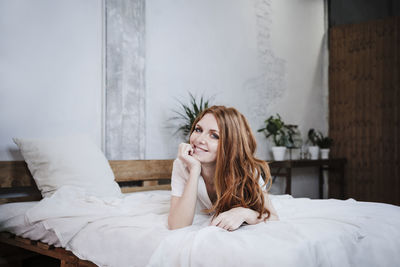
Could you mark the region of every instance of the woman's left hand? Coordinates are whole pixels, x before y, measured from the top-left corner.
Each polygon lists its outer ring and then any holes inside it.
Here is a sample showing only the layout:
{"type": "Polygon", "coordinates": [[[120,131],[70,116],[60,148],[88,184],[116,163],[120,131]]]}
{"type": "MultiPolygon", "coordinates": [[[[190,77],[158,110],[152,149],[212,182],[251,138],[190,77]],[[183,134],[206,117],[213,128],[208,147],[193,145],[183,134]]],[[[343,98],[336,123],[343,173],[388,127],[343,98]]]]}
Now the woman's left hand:
{"type": "Polygon", "coordinates": [[[229,210],[220,214],[212,220],[210,225],[219,227],[229,231],[233,231],[237,229],[245,222],[247,214],[247,209],[242,207],[237,207],[229,210]]]}

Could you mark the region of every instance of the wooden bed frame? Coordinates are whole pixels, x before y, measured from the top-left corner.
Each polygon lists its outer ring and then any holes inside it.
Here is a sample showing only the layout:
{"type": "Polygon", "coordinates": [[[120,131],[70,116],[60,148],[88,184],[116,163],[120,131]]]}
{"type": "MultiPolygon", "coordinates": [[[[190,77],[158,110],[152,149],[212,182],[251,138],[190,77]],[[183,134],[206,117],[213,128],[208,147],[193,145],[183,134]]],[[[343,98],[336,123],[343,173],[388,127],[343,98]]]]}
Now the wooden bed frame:
{"type": "MultiPolygon", "coordinates": [[[[150,190],[170,190],[170,179],[172,170],[173,160],[119,160],[117,161],[109,161],[111,167],[114,173],[116,180],[120,186],[123,193],[150,190]]],[[[39,254],[51,257],[60,260],[60,266],[64,267],[71,266],[97,266],[91,262],[79,259],[73,253],[62,248],[57,248],[41,242],[19,237],[7,232],[0,232],[0,267],[5,266],[16,266],[20,265],[23,259],[39,254]]],[[[25,161],[0,161],[0,204],[14,202],[40,200],[41,196],[27,167],[25,161]]]]}

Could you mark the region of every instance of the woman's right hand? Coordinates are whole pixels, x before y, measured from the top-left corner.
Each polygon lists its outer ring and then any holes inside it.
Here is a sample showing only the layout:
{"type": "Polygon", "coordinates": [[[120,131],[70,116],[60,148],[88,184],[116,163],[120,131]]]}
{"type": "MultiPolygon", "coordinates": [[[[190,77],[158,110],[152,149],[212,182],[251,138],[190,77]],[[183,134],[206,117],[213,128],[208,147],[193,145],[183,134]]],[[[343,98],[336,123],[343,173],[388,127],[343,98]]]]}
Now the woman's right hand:
{"type": "Polygon", "coordinates": [[[201,164],[199,160],[194,157],[193,156],[193,147],[189,144],[185,143],[181,143],[179,146],[178,151],[178,158],[186,165],[189,170],[190,173],[195,172],[199,173],[197,174],[199,175],[201,171],[201,164]]]}

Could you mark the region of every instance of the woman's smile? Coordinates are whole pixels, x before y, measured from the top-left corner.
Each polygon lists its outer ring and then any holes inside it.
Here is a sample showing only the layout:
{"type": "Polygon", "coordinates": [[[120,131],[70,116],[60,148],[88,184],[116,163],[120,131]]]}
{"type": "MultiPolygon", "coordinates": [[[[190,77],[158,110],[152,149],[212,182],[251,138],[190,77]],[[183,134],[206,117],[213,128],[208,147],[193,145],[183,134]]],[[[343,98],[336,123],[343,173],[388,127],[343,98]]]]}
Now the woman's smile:
{"type": "Polygon", "coordinates": [[[207,152],[209,151],[205,148],[203,148],[199,146],[194,145],[194,153],[200,152],[201,153],[207,152]]]}

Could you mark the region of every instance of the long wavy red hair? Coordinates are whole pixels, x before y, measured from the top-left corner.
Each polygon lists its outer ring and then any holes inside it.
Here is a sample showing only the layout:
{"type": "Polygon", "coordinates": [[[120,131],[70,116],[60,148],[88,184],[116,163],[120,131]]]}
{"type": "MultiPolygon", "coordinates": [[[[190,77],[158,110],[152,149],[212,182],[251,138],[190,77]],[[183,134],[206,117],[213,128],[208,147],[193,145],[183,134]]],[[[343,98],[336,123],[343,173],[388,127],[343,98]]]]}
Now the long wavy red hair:
{"type": "Polygon", "coordinates": [[[259,213],[258,219],[267,212],[266,220],[270,215],[270,211],[265,206],[265,201],[263,193],[259,183],[259,178],[262,174],[266,185],[270,182],[271,177],[268,165],[265,161],[260,160],[255,157],[256,145],[256,141],[246,118],[234,108],[222,106],[212,106],[204,111],[197,117],[192,126],[191,133],[193,132],[197,123],[204,115],[209,113],[213,114],[216,119],[219,129],[219,139],[214,180],[217,198],[211,209],[206,211],[210,213],[214,212],[214,218],[221,213],[236,207],[242,207],[249,208],[259,213]]]}

